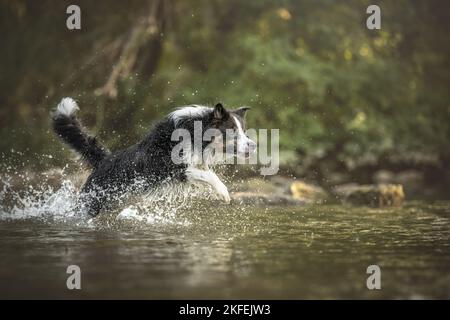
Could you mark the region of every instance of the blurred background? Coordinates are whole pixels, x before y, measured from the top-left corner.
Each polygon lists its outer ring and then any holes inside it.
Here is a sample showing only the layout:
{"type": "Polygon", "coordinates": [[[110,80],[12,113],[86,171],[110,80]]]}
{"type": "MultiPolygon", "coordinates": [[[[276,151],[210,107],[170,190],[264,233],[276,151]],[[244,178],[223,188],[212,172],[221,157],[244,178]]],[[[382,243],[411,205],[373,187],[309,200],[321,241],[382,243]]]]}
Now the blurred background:
{"type": "Polygon", "coordinates": [[[253,107],[248,116],[248,126],[252,128],[280,128],[281,174],[306,178],[326,187],[349,182],[372,183],[390,179],[427,189],[442,190],[445,197],[450,183],[450,121],[449,24],[450,1],[420,1],[312,0],[258,1],[216,0],[45,1],[0,0],[0,25],[2,44],[0,55],[0,150],[2,163],[18,168],[41,170],[64,165],[74,155],[64,149],[51,130],[49,114],[63,96],[73,96],[81,106],[80,116],[86,126],[113,150],[128,146],[137,141],[147,132],[152,123],[178,106],[189,104],[213,104],[220,101],[229,107],[247,105],[253,107]],[[81,9],[81,30],[67,30],[66,7],[76,3],[81,9]],[[381,6],[381,30],[368,30],[366,9],[371,3],[381,6]]]}

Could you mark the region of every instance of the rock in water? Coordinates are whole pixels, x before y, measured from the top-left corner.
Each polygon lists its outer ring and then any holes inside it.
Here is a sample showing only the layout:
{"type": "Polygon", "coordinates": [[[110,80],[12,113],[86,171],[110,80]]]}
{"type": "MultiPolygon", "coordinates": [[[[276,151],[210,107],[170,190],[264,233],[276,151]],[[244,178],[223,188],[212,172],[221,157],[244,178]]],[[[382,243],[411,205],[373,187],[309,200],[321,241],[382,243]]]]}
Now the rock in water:
{"type": "Polygon", "coordinates": [[[294,205],[305,205],[305,201],[299,199],[295,199],[291,196],[279,194],[267,194],[256,192],[237,192],[231,194],[232,202],[233,203],[245,205],[253,205],[266,206],[273,205],[271,206],[294,205]]]}
{"type": "Polygon", "coordinates": [[[316,203],[323,202],[328,196],[326,192],[322,188],[299,181],[296,181],[291,184],[290,188],[292,196],[295,199],[302,200],[308,202],[312,202],[316,203]]]}
{"type": "Polygon", "coordinates": [[[403,190],[403,186],[399,184],[383,184],[379,185],[362,185],[355,188],[348,193],[345,198],[345,202],[356,205],[365,205],[375,207],[397,207],[402,205],[405,198],[405,195],[403,190]]]}

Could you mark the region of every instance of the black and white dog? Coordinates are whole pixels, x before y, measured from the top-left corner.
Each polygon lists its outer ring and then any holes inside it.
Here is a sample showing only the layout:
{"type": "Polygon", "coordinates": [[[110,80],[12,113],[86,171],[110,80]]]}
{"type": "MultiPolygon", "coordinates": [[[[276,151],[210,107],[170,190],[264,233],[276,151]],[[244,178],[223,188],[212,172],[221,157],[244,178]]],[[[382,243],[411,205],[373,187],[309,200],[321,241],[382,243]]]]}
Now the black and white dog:
{"type": "Polygon", "coordinates": [[[202,182],[210,185],[217,194],[219,198],[229,204],[230,198],[227,187],[209,167],[217,162],[217,150],[223,150],[223,155],[245,158],[256,150],[256,143],[248,138],[245,133],[245,113],[250,108],[244,107],[233,110],[227,110],[219,103],[214,108],[194,105],[182,107],[171,113],[154,126],[148,135],[140,142],[126,149],[112,153],[86,132],[74,113],[80,108],[72,98],[63,98],[52,115],[53,128],[60,138],[74,149],[92,166],[93,170],[82,188],[80,198],[89,215],[96,216],[102,207],[115,197],[130,191],[138,180],[145,183],[143,188],[141,183],[138,192],[144,192],[156,187],[169,180],[181,183],[188,182],[202,182]],[[173,139],[173,133],[178,129],[184,130],[189,133],[190,139],[188,144],[183,144],[180,153],[180,161],[174,161],[174,148],[180,143],[173,139]],[[200,122],[201,138],[209,130],[216,131],[207,142],[202,139],[200,148],[195,148],[194,136],[200,122]]]}

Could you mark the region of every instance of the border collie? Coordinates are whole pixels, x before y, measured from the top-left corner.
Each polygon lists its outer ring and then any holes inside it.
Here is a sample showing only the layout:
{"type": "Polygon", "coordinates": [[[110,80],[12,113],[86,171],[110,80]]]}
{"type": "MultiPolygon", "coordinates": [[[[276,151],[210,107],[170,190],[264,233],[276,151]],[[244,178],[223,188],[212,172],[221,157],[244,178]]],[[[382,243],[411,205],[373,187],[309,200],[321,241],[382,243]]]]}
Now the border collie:
{"type": "Polygon", "coordinates": [[[227,188],[209,167],[219,161],[216,156],[217,150],[222,150],[225,157],[234,157],[245,158],[256,150],[256,144],[245,135],[245,114],[249,107],[243,107],[233,110],[228,110],[219,103],[212,107],[194,105],[182,107],[171,113],[156,124],[146,137],[138,143],[121,151],[111,152],[85,131],[75,114],[79,108],[76,102],[71,98],[63,98],[52,115],[52,122],[54,130],[61,139],[81,155],[92,166],[92,171],[81,191],[80,198],[83,207],[89,215],[96,216],[105,205],[113,199],[119,197],[134,188],[138,192],[146,192],[166,181],[174,181],[180,183],[192,183],[201,182],[210,185],[220,199],[227,203],[231,201],[227,188]],[[173,161],[173,150],[179,143],[173,139],[173,132],[178,129],[182,129],[190,133],[190,140],[187,148],[182,148],[180,154],[182,161],[173,161]],[[202,139],[200,148],[195,148],[194,135],[200,123],[201,138],[209,128],[219,132],[208,141],[202,139]],[[143,182],[136,188],[136,181],[143,182]]]}

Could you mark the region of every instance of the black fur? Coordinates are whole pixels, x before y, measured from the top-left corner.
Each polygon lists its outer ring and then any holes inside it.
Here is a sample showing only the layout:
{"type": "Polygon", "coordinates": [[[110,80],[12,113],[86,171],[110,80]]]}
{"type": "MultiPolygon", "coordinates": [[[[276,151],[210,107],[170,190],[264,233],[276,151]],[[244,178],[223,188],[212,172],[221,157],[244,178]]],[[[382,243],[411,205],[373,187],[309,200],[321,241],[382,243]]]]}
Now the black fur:
{"type": "MultiPolygon", "coordinates": [[[[107,202],[120,196],[126,192],[143,192],[167,180],[182,182],[186,180],[185,172],[187,164],[174,164],[171,158],[172,149],[179,141],[171,141],[172,132],[177,128],[185,128],[191,132],[191,139],[193,139],[194,121],[202,121],[203,132],[209,128],[216,128],[225,133],[225,129],[235,124],[230,120],[229,111],[219,104],[200,115],[185,118],[175,126],[174,121],[168,116],[154,126],[148,135],[140,142],[126,149],[112,153],[109,152],[83,130],[81,125],[74,115],[69,116],[57,113],[53,114],[53,127],[57,134],[84,157],[94,168],[82,189],[80,199],[88,214],[95,216],[107,202]]],[[[204,143],[203,148],[208,143],[204,143]]]]}
{"type": "Polygon", "coordinates": [[[83,156],[83,157],[93,168],[97,168],[99,164],[110,152],[98,143],[95,137],[91,136],[84,131],[80,123],[73,114],[69,116],[56,112],[55,112],[52,117],[53,128],[60,138],[83,156]]]}
{"type": "Polygon", "coordinates": [[[176,142],[171,142],[171,133],[175,129],[172,121],[165,119],[154,126],[153,130],[140,142],[126,149],[115,152],[105,157],[91,174],[88,178],[82,190],[82,200],[86,206],[89,214],[94,215],[98,214],[104,203],[117,197],[126,192],[142,192],[146,191],[150,188],[170,179],[181,181],[185,181],[184,171],[187,165],[181,164],[175,165],[171,159],[171,151],[176,142]]]}

